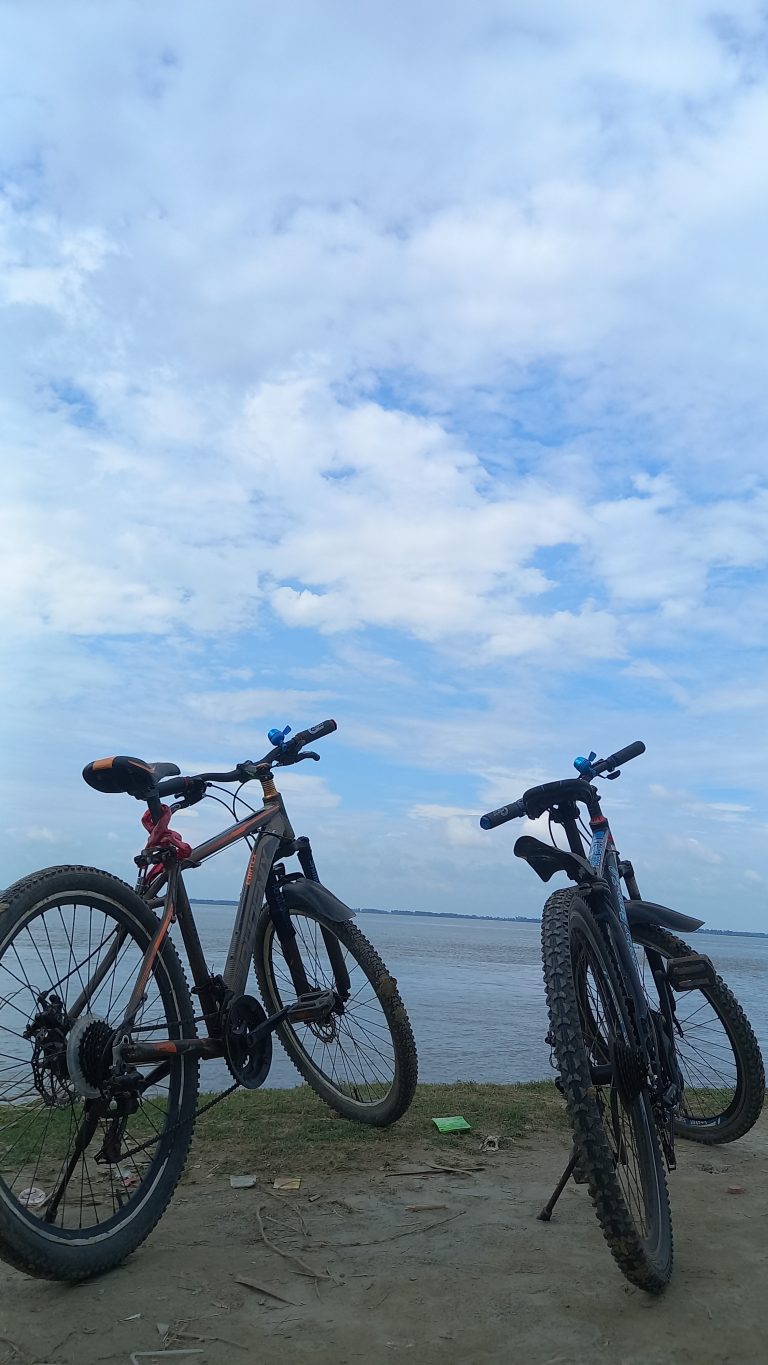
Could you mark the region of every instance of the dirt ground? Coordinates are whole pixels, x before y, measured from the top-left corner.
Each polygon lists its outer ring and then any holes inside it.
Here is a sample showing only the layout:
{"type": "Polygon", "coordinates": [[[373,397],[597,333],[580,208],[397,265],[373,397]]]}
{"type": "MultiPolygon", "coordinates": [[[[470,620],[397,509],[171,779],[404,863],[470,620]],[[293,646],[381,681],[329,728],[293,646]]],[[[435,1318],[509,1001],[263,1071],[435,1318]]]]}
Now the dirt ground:
{"type": "Polygon", "coordinates": [[[550,1225],[534,1218],[564,1166],[568,1148],[565,1134],[549,1134],[515,1142],[494,1154],[481,1154],[475,1134],[445,1138],[445,1164],[483,1167],[466,1173],[400,1174],[426,1164],[417,1150],[384,1166],[379,1151],[342,1173],[304,1175],[298,1193],[278,1194],[266,1180],[249,1189],[230,1189],[231,1161],[198,1159],[154,1235],[122,1268],[92,1284],[69,1288],[31,1280],[5,1267],[0,1268],[0,1362],[4,1365],[85,1365],[146,1359],[196,1365],[257,1361],[265,1365],[416,1361],[421,1365],[519,1360],[529,1365],[654,1365],[658,1362],[747,1365],[768,1360],[766,1305],[768,1256],[768,1124],[766,1120],[735,1146],[720,1149],[680,1144],[678,1169],[671,1177],[676,1258],[672,1285],[659,1300],[626,1284],[606,1250],[584,1186],[569,1185],[550,1225]],[[262,1239],[257,1209],[269,1242],[300,1259],[290,1259],[262,1239]]]}

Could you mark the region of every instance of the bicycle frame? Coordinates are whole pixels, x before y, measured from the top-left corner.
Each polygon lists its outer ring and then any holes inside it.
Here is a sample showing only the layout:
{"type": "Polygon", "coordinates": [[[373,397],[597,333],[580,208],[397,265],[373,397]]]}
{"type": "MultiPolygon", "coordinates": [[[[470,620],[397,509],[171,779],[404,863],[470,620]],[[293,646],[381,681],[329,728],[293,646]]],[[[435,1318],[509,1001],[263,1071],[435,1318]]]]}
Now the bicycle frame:
{"type": "MultiPolygon", "coordinates": [[[[645,1025],[650,1022],[648,1001],[642,984],[620,883],[619,857],[613,839],[607,818],[602,814],[590,820],[592,838],[587,857],[597,877],[603,877],[609,888],[608,899],[615,919],[621,927],[621,934],[612,934],[612,940],[631,985],[636,1016],[645,1025]]],[[[601,916],[598,907],[596,912],[598,920],[601,916]]]]}
{"type": "MultiPolygon", "coordinates": [[[[298,996],[311,991],[296,941],[296,937],[273,871],[275,859],[297,853],[304,877],[317,882],[318,878],[308,838],[296,839],[281,796],[270,779],[266,784],[263,808],[195,847],[181,860],[173,848],[153,850],[151,833],[139,863],[145,865],[151,860],[164,864],[157,876],[140,875],[136,890],[147,902],[156,902],[158,893],[165,886],[161,916],[155,935],[147,948],[122,1021],[116,1031],[116,1046],[121,1061],[133,1064],[155,1061],[185,1052],[193,1052],[204,1058],[222,1056],[224,1048],[221,1026],[222,1001],[243,995],[249,973],[258,913],[266,900],[298,996]],[[208,1037],[140,1042],[131,1041],[129,1035],[141,1005],[153,967],[175,920],[179,927],[208,1032],[208,1037]],[[184,870],[197,867],[237,841],[256,837],[246,868],[224,970],[220,977],[214,977],[208,969],[182,874],[184,870]]],[[[72,1019],[82,1010],[117,957],[122,941],[119,936],[72,1010],[72,1019]]],[[[154,1073],[146,1083],[158,1079],[154,1073]]]]}
{"type": "MultiPolygon", "coordinates": [[[[673,1076],[663,1077],[665,1065],[635,951],[621,885],[622,874],[631,900],[641,898],[631,864],[621,864],[608,821],[599,809],[599,801],[590,818],[591,840],[586,857],[595,874],[607,884],[608,892],[602,903],[594,901],[592,907],[597,919],[605,923],[614,949],[620,961],[626,983],[631,993],[638,1040],[645,1048],[658,1074],[658,1081],[678,1084],[673,1076]],[[617,922],[622,932],[616,932],[617,922]]],[[[674,1049],[674,1028],[675,1006],[659,955],[649,952],[648,957],[658,992],[661,1013],[670,1043],[674,1049]]],[[[574,814],[566,810],[562,820],[572,852],[585,852],[574,814]]]]}

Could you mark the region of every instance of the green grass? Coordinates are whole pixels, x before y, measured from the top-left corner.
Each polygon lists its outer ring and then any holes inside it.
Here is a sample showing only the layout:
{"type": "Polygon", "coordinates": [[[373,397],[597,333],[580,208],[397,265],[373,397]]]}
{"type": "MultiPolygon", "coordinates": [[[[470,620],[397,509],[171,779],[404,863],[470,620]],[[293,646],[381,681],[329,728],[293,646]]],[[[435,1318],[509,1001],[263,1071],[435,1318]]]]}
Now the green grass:
{"type": "Polygon", "coordinates": [[[305,1085],[291,1090],[240,1091],[200,1119],[195,1144],[195,1160],[216,1162],[218,1152],[237,1159],[244,1170],[327,1169],[405,1160],[417,1149],[430,1160],[451,1159],[467,1150],[476,1155],[479,1140],[491,1133],[511,1141],[547,1129],[566,1129],[565,1105],[551,1082],[540,1082],[509,1086],[468,1083],[419,1086],[409,1111],[389,1129],[376,1129],[342,1119],[332,1111],[305,1085]],[[473,1131],[452,1135],[440,1135],[430,1119],[461,1114],[471,1125],[473,1131]]]}
{"type": "MultiPolygon", "coordinates": [[[[477,1140],[493,1133],[509,1140],[545,1129],[566,1127],[564,1104],[551,1082],[539,1082],[512,1086],[467,1083],[419,1086],[409,1111],[389,1129],[379,1129],[344,1120],[320,1100],[309,1087],[239,1091],[202,1116],[195,1127],[194,1160],[214,1164],[222,1158],[262,1170],[300,1163],[303,1169],[343,1167],[362,1161],[401,1160],[417,1147],[438,1156],[461,1151],[467,1145],[476,1152],[477,1140]],[[440,1135],[430,1119],[461,1114],[471,1125],[471,1133],[440,1135]]],[[[48,1163],[62,1160],[70,1148],[74,1130],[69,1110],[37,1111],[32,1105],[4,1109],[0,1126],[0,1165],[7,1170],[27,1160],[36,1161],[42,1143],[48,1163]]],[[[134,1143],[150,1136],[153,1130],[140,1111],[130,1119],[129,1134],[134,1143]]],[[[212,1097],[203,1094],[200,1105],[212,1097]]]]}

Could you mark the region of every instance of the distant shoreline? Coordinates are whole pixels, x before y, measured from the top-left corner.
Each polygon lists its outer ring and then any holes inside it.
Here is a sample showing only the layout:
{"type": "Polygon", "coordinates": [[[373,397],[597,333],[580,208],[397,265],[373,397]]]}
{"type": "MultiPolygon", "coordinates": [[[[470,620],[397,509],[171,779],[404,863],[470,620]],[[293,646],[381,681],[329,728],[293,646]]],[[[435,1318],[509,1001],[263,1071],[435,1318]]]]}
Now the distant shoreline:
{"type": "MultiPolygon", "coordinates": [[[[469,920],[506,923],[541,923],[540,917],[475,915],[450,912],[433,912],[414,910],[386,910],[370,907],[357,907],[354,913],[382,915],[395,917],[435,919],[440,918],[455,920],[469,920]]],[[[767,939],[768,933],[759,931],[745,931],[710,928],[701,928],[695,931],[697,935],[707,935],[767,939]]],[[[191,904],[208,905],[237,906],[239,901],[202,898],[190,898],[191,904]]]]}

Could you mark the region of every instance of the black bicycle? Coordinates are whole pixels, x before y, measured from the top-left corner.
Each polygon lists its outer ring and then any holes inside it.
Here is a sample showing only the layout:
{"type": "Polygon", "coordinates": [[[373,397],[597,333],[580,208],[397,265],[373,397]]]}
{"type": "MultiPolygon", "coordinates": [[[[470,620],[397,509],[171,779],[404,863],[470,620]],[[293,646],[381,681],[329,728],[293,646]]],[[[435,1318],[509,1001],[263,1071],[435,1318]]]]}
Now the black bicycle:
{"type": "Polygon", "coordinates": [[[481,817],[485,830],[525,815],[534,820],[548,813],[551,845],[529,835],[517,839],[515,850],[546,883],[556,872],[565,872],[577,886],[554,893],[544,905],[542,924],[543,965],[550,1026],[548,1037],[573,1130],[574,1151],[554,1194],[539,1216],[547,1221],[570,1176],[586,1181],[610,1250],[627,1279],[648,1291],[661,1291],[672,1270],[672,1226],[664,1166],[675,1168],[675,1135],[709,1143],[728,1142],[747,1133],[760,1115],[765,1091],[764,1067],[758,1043],[741,1007],[705,955],[694,952],[676,933],[698,930],[703,922],[641,898],[632,864],[618,855],[593,779],[601,774],[617,779],[620,766],[646,751],[639,741],[599,762],[594,753],[574,761],[580,776],[529,789],[520,800],[481,817]],[[569,849],[556,846],[552,824],[562,825],[569,849]],[[579,806],[587,807],[589,829],[582,823],[579,806]],[[586,850],[581,831],[590,839],[586,850]]]}
{"type": "Polygon", "coordinates": [[[354,913],[319,882],[309,840],[294,835],[272,770],[319,756],[305,746],[337,729],[331,719],[289,738],[289,731],[270,731],[271,752],[226,772],[181,776],[178,766],[119,756],[88,763],[82,776],[97,791],[130,794],[148,805],[142,821],[148,833],[135,890],[109,873],[85,867],[49,868],[15,883],[0,899],[0,1257],[31,1275],[66,1280],[84,1280],[117,1265],[146,1238],[164,1212],[184,1169],[198,1112],[199,1062],[224,1057],[234,1083],[209,1106],[240,1086],[257,1089],[269,1074],[274,1032],[306,1082],[341,1116],[377,1126],[391,1124],[409,1108],[417,1081],[417,1056],[411,1027],[394,979],[369,942],[351,922],[354,913]],[[225,966],[219,975],[208,969],[182,875],[242,838],[251,848],[225,966]],[[169,825],[174,812],[197,803],[207,795],[228,796],[236,823],[193,849],[169,825]],[[190,990],[169,930],[177,923],[195,986],[190,990]],[[242,787],[254,779],[262,786],[263,804],[257,809],[243,800],[242,787]],[[266,1010],[246,989],[251,961],[266,1010]],[[288,872],[284,861],[296,855],[300,870],[288,872]],[[220,784],[239,784],[234,798],[220,784]],[[238,801],[248,810],[238,819],[238,801]]]}

